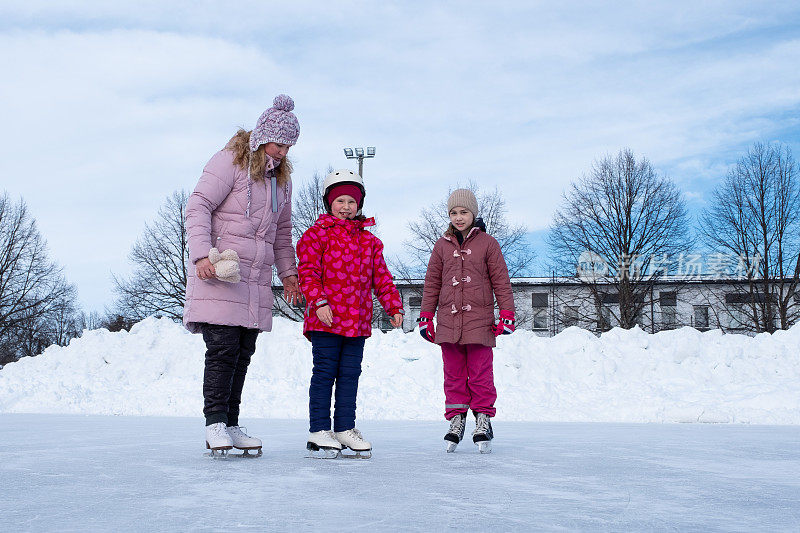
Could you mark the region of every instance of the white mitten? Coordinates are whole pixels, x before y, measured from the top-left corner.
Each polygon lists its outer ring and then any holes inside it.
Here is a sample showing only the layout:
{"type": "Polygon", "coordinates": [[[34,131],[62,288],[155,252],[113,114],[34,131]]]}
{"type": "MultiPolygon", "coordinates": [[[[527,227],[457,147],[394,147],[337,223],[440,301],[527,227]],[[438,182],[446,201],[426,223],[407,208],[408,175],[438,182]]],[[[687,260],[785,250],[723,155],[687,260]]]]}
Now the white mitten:
{"type": "Polygon", "coordinates": [[[208,258],[214,266],[216,274],[216,278],[222,281],[232,283],[238,283],[241,279],[239,265],[239,258],[237,252],[231,249],[227,249],[220,253],[216,248],[211,248],[208,258]]]}

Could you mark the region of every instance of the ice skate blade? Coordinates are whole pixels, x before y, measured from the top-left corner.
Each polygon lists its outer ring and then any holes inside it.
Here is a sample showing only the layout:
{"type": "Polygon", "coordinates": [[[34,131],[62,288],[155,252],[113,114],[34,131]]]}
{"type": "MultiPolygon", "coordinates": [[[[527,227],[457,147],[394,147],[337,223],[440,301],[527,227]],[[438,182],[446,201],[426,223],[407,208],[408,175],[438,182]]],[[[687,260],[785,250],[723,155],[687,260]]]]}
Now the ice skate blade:
{"type": "Polygon", "coordinates": [[[459,443],[450,441],[446,441],[446,452],[449,453],[454,453],[459,443]]]}
{"type": "Polygon", "coordinates": [[[228,454],[228,449],[211,449],[210,452],[204,453],[204,457],[209,457],[213,459],[224,460],[228,458],[234,456],[228,454]]]}
{"type": "Polygon", "coordinates": [[[307,447],[308,452],[307,456],[308,458],[323,459],[334,459],[338,457],[340,453],[340,449],[325,447],[321,447],[311,442],[307,442],[307,447]]]}
{"type": "Polygon", "coordinates": [[[339,454],[341,458],[350,459],[369,459],[373,456],[371,450],[352,450],[344,451],[344,450],[339,454]]]}
{"type": "Polygon", "coordinates": [[[491,453],[492,449],[491,441],[480,441],[475,443],[478,448],[480,453],[482,454],[486,454],[491,453]]]}
{"type": "Polygon", "coordinates": [[[339,450],[333,449],[327,449],[321,448],[317,450],[308,450],[307,455],[305,455],[309,458],[316,459],[336,459],[340,454],[339,450]]]}
{"type": "Polygon", "coordinates": [[[262,456],[262,447],[256,448],[236,448],[242,450],[242,453],[229,453],[227,457],[235,458],[250,459],[257,458],[262,456]],[[256,453],[250,453],[254,451],[256,453]]]}

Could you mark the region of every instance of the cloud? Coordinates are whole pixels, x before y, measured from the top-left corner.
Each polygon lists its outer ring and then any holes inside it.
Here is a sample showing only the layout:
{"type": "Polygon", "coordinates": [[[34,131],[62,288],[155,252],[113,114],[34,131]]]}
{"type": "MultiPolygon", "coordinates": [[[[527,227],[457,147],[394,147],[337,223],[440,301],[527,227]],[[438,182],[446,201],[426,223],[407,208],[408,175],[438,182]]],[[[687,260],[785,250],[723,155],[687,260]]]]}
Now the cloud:
{"type": "Polygon", "coordinates": [[[142,31],[114,30],[106,33],[42,32],[12,32],[0,35],[0,48],[5,51],[0,66],[11,81],[0,88],[5,127],[0,134],[0,140],[8,155],[0,164],[4,187],[27,198],[56,257],[66,266],[68,276],[82,285],[90,279],[104,288],[102,298],[108,298],[108,266],[124,271],[125,258],[144,222],[152,217],[163,198],[176,188],[192,188],[206,159],[234,132],[238,122],[244,125],[270,103],[260,88],[272,77],[291,77],[257,49],[217,39],[142,31]],[[87,259],[103,266],[102,271],[73,266],[87,259]]]}
{"type": "Polygon", "coordinates": [[[401,253],[406,221],[446,192],[451,184],[472,179],[505,192],[512,220],[525,222],[532,231],[545,230],[565,188],[598,158],[628,146],[675,179],[697,206],[741,150],[753,141],[779,138],[797,145],[800,42],[794,30],[800,17],[794,3],[776,3],[767,10],[751,3],[615,4],[614,8],[591,2],[566,6],[523,3],[324,2],[211,4],[138,2],[30,2],[0,6],[0,63],[5,79],[0,87],[1,141],[8,156],[0,164],[3,188],[26,198],[53,250],[92,307],[110,302],[108,272],[125,270],[127,251],[161,202],[173,189],[192,188],[205,162],[239,126],[250,127],[277,92],[293,95],[301,125],[300,143],[291,150],[299,185],[316,170],[353,165],[342,158],[342,146],[376,145],[377,157],[365,163],[369,211],[378,214],[389,254],[401,253]]]}

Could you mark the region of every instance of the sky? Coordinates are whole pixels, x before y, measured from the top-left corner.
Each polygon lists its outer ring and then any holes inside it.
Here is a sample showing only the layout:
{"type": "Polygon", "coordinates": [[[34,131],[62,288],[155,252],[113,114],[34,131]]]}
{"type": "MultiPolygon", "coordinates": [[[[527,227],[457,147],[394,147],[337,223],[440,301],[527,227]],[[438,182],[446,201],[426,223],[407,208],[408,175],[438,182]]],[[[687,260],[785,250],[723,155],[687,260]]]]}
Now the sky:
{"type": "Polygon", "coordinates": [[[458,184],[471,179],[488,188],[498,187],[507,201],[510,221],[527,225],[542,264],[546,258],[542,240],[567,187],[591,168],[592,161],[628,147],[680,186],[691,214],[699,214],[729,168],[754,142],[784,142],[798,153],[800,137],[800,5],[795,2],[615,2],[612,7],[594,2],[268,2],[34,1],[0,3],[0,191],[25,200],[55,259],[78,289],[80,304],[88,311],[101,310],[114,302],[112,275],[129,273],[128,252],[168,195],[176,189],[193,189],[205,163],[240,126],[249,129],[280,92],[293,96],[300,125],[300,140],[291,150],[296,188],[326,168],[357,168],[341,152],[345,146],[376,146],[376,158],[365,161],[366,214],[376,216],[388,256],[402,255],[408,222],[458,184]]]}

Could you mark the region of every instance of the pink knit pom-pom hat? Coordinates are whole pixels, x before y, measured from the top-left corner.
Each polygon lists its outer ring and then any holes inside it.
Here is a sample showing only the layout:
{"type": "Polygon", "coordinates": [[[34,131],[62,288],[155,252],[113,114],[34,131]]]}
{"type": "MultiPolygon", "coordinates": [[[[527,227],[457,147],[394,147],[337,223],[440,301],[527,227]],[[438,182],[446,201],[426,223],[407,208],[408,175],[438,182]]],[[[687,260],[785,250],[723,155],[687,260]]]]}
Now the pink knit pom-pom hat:
{"type": "Polygon", "coordinates": [[[271,142],[292,145],[296,144],[299,134],[299,124],[297,118],[292,112],[294,108],[294,101],[288,95],[280,94],[273,100],[273,106],[262,113],[250,136],[250,147],[253,152],[261,145],[271,142]]]}

